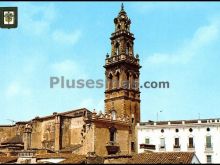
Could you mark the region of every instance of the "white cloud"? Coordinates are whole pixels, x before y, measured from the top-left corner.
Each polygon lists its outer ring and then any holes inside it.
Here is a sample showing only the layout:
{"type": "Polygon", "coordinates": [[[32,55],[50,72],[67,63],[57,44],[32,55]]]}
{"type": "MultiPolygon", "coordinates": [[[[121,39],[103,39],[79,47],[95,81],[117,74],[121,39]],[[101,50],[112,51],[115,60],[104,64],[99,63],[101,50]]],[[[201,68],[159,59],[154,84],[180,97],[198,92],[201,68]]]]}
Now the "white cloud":
{"type": "Polygon", "coordinates": [[[63,60],[65,61],[58,62],[51,65],[52,71],[57,75],[68,76],[70,76],[66,78],[73,78],[73,76],[76,78],[80,79],[84,78],[88,77],[87,76],[84,72],[81,66],[78,65],[78,64],[71,60],[63,60]]]}
{"type": "Polygon", "coordinates": [[[79,39],[81,35],[81,32],[79,31],[69,32],[69,33],[59,30],[57,30],[53,32],[52,37],[56,42],[63,44],[70,45],[74,45],[79,39]]]}
{"type": "Polygon", "coordinates": [[[17,5],[19,8],[19,27],[24,33],[34,35],[40,35],[44,34],[49,33],[51,25],[55,20],[57,14],[54,6],[52,3],[45,5],[39,5],[37,6],[30,3],[17,3],[17,5]]]}
{"type": "Polygon", "coordinates": [[[151,56],[148,57],[145,61],[148,65],[149,63],[156,64],[166,63],[170,64],[181,63],[186,63],[189,61],[201,51],[201,49],[215,41],[219,38],[219,35],[220,21],[216,19],[217,20],[212,21],[209,25],[203,26],[197,29],[192,38],[192,39],[186,42],[179,48],[178,48],[176,52],[172,53],[155,53],[151,56]]]}
{"type": "Polygon", "coordinates": [[[30,96],[31,94],[31,90],[28,88],[23,86],[18,82],[13,82],[11,83],[10,83],[6,89],[5,94],[7,98],[11,97],[15,97],[17,96],[21,97],[30,96]]]}
{"type": "Polygon", "coordinates": [[[18,28],[26,35],[41,37],[42,39],[42,37],[46,38],[50,40],[51,39],[58,43],[69,45],[74,45],[79,39],[81,35],[81,31],[77,30],[69,32],[65,32],[64,30],[60,29],[56,29],[56,26],[53,26],[58,16],[60,19],[60,16],[54,4],[50,3],[45,5],[35,5],[31,3],[15,3],[15,5],[19,7],[19,24],[18,28]]]}

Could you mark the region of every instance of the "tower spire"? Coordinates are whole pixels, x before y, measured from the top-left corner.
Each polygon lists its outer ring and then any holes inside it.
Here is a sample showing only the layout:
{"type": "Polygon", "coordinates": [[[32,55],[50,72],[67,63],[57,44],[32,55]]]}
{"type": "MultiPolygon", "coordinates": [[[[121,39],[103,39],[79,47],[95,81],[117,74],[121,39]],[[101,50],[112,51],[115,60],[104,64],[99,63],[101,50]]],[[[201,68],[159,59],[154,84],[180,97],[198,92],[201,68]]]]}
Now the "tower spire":
{"type": "Polygon", "coordinates": [[[124,11],[124,6],[122,2],[121,7],[121,11],[124,11]]]}

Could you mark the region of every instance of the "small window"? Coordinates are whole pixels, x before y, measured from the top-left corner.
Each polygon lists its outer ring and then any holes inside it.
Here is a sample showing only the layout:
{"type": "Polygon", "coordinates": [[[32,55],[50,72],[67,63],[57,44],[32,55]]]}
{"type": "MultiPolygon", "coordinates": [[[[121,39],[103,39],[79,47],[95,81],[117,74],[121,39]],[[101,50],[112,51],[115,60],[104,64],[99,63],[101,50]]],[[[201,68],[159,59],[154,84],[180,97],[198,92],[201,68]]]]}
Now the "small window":
{"type": "Polygon", "coordinates": [[[210,130],[210,128],[207,128],[208,133],[210,130]]]}
{"type": "Polygon", "coordinates": [[[117,72],[116,77],[117,78],[116,83],[116,88],[119,88],[120,82],[120,76],[119,72],[117,72]]]}
{"type": "Polygon", "coordinates": [[[207,155],[207,163],[212,163],[212,156],[211,155],[207,155]]]}
{"type": "Polygon", "coordinates": [[[109,82],[109,89],[112,89],[113,83],[113,77],[111,73],[108,78],[109,82]]]}
{"type": "Polygon", "coordinates": [[[119,43],[117,42],[115,46],[116,51],[116,55],[119,55],[119,43]]]}
{"type": "Polygon", "coordinates": [[[165,138],[160,138],[160,148],[165,148],[165,138]]]}
{"type": "Polygon", "coordinates": [[[115,142],[116,140],[116,128],[115,127],[111,127],[109,130],[110,134],[110,142],[115,142]]]}
{"type": "Polygon", "coordinates": [[[112,117],[112,120],[116,120],[116,112],[113,110],[111,113],[112,117]]]}
{"type": "Polygon", "coordinates": [[[164,129],[161,129],[161,133],[164,133],[164,129]]]}
{"type": "Polygon", "coordinates": [[[194,148],[194,144],[193,137],[189,137],[189,146],[187,147],[191,148],[194,148]]]}
{"type": "Polygon", "coordinates": [[[210,136],[206,136],[206,146],[207,148],[211,148],[212,147],[211,142],[211,136],[209,135],[210,136]]]}
{"type": "Polygon", "coordinates": [[[119,23],[118,28],[119,30],[121,27],[119,23]]]}
{"type": "Polygon", "coordinates": [[[192,132],[194,130],[191,128],[190,127],[189,132],[192,132]]]}
{"type": "Polygon", "coordinates": [[[132,123],[134,123],[134,114],[131,115],[132,123]]]}
{"type": "Polygon", "coordinates": [[[145,138],[145,144],[150,144],[150,139],[149,138],[145,138]]]}
{"type": "Polygon", "coordinates": [[[177,134],[179,131],[179,129],[176,129],[177,134]]]}
{"type": "Polygon", "coordinates": [[[131,142],[131,151],[134,152],[135,150],[135,143],[133,142],[131,142]]]}
{"type": "Polygon", "coordinates": [[[132,123],[134,123],[134,118],[132,116],[132,123]]]}
{"type": "Polygon", "coordinates": [[[179,143],[179,138],[175,138],[175,147],[179,147],[180,146],[179,143]]]}

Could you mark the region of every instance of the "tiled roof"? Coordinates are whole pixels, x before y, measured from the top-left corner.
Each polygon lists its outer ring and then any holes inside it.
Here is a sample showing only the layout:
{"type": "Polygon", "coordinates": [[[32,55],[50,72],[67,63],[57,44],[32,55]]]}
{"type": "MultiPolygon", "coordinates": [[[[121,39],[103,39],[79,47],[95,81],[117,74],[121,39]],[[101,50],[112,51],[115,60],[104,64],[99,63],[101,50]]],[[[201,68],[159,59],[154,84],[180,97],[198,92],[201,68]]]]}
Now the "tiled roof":
{"type": "Polygon", "coordinates": [[[69,147],[61,149],[60,151],[61,153],[64,152],[71,152],[76,150],[82,147],[84,145],[80,144],[75,144],[77,145],[73,145],[69,147]]]}
{"type": "Polygon", "coordinates": [[[194,154],[193,152],[154,152],[150,153],[143,153],[134,155],[129,161],[129,163],[134,164],[190,164],[192,161],[194,154]]]}
{"type": "Polygon", "coordinates": [[[10,156],[0,156],[0,165],[2,163],[6,164],[4,163],[9,163],[16,162],[17,161],[17,157],[12,156],[14,157],[10,156]]]}
{"type": "Polygon", "coordinates": [[[52,154],[48,154],[36,155],[37,160],[38,159],[44,159],[57,158],[61,158],[66,159],[60,163],[62,164],[77,164],[82,163],[86,160],[86,156],[84,155],[70,154],[72,153],[66,154],[68,153],[63,154],[65,153],[50,153],[52,154]]]}
{"type": "Polygon", "coordinates": [[[77,109],[69,111],[59,113],[55,112],[54,111],[53,115],[50,115],[42,117],[36,117],[32,120],[43,120],[51,118],[54,118],[54,115],[58,115],[63,116],[69,117],[67,116],[72,117],[78,117],[83,116],[83,112],[86,111],[90,113],[92,112],[85,108],[79,108],[81,109],[77,109]]]}

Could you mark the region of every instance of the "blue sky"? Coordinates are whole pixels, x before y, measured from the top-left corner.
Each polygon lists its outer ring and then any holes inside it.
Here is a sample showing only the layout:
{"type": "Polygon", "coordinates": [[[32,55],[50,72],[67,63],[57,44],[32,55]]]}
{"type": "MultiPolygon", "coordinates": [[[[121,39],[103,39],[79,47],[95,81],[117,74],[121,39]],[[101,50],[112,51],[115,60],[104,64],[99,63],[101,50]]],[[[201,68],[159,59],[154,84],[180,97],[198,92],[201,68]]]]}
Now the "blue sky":
{"type": "MultiPolygon", "coordinates": [[[[0,71],[1,75],[0,88],[0,124],[12,124],[8,119],[18,121],[31,119],[37,116],[49,115],[55,112],[61,112],[84,107],[90,110],[96,109],[99,111],[104,109],[104,88],[98,89],[50,89],[49,82],[50,76],[64,76],[70,79],[104,79],[104,66],[106,52],[110,52],[110,42],[109,38],[114,29],[113,20],[117,15],[120,9],[121,2],[1,2],[0,6],[18,6],[19,20],[17,29],[0,29],[0,71]]],[[[220,2],[124,2],[125,9],[132,22],[131,31],[136,36],[134,51],[140,55],[141,71],[141,84],[145,81],[170,81],[170,89],[141,89],[141,121],[156,120],[157,112],[162,111],[159,115],[159,120],[197,119],[200,113],[200,118],[218,118],[220,114],[220,78],[219,74],[220,68],[220,2]]]]}

